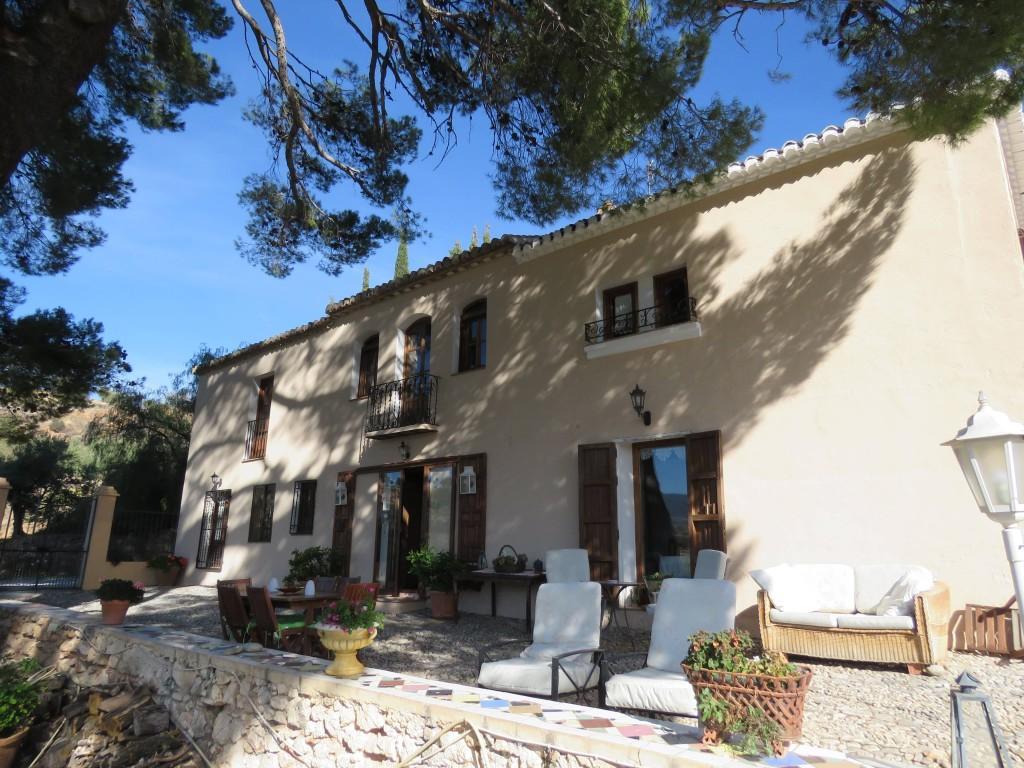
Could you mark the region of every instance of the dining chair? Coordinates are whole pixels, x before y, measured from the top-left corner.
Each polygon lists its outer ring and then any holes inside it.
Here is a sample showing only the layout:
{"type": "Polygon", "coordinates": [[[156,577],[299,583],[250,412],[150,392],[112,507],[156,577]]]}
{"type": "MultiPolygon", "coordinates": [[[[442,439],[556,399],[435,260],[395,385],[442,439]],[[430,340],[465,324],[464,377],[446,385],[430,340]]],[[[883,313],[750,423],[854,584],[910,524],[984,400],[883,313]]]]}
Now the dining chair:
{"type": "Polygon", "coordinates": [[[318,594],[340,594],[340,590],[339,577],[331,576],[319,576],[314,579],[315,589],[318,594]]]}
{"type": "Polygon", "coordinates": [[[222,632],[226,640],[233,639],[237,642],[246,642],[252,629],[252,623],[244,605],[238,586],[233,584],[219,584],[217,588],[218,602],[222,632]]]}
{"type": "Polygon", "coordinates": [[[250,586],[247,590],[255,633],[259,636],[263,645],[267,647],[276,647],[286,650],[294,650],[296,640],[299,646],[299,652],[308,654],[310,645],[305,617],[291,618],[284,618],[275,613],[267,587],[250,586]]]}
{"type": "Polygon", "coordinates": [[[372,603],[375,604],[381,585],[377,583],[374,582],[370,583],[355,583],[346,585],[342,593],[342,598],[352,604],[362,603],[368,596],[372,603]]]}
{"type": "Polygon", "coordinates": [[[561,583],[586,582],[591,580],[589,557],[586,549],[560,549],[556,550],[548,550],[545,555],[545,570],[547,583],[561,583]]]}
{"type": "Polygon", "coordinates": [[[226,579],[216,581],[216,587],[224,586],[247,587],[252,584],[252,578],[239,578],[237,579],[226,579]]]}

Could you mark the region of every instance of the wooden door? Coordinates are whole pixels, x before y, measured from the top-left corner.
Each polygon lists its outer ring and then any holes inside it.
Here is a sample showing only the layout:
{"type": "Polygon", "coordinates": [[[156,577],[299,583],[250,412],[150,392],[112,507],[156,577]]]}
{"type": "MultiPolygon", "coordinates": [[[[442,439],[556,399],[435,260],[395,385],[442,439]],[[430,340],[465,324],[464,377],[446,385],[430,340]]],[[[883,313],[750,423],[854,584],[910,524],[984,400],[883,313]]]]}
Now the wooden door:
{"type": "Polygon", "coordinates": [[[637,328],[638,284],[634,282],[605,290],[603,294],[603,302],[604,338],[608,338],[635,333],[637,328]]]}
{"type": "Polygon", "coordinates": [[[486,453],[477,455],[461,457],[457,464],[457,475],[455,479],[457,504],[457,531],[456,550],[458,559],[471,564],[475,567],[480,555],[486,553],[486,453]],[[461,493],[459,478],[467,466],[472,467],[476,477],[476,493],[461,493]]]}
{"type": "Polygon", "coordinates": [[[691,562],[695,564],[698,551],[702,549],[715,549],[726,552],[725,519],[722,485],[721,434],[718,430],[688,435],[686,442],[688,494],[690,506],[691,536],[691,562]]]}
{"type": "Polygon", "coordinates": [[[332,536],[332,548],[340,552],[344,563],[344,575],[350,575],[352,534],[353,528],[355,493],[355,474],[351,472],[339,472],[336,480],[346,489],[346,500],[344,504],[335,504],[334,511],[334,520],[332,536]]]}
{"type": "Polygon", "coordinates": [[[579,471],[579,512],[580,546],[588,551],[592,580],[618,578],[618,540],[616,450],[614,443],[579,445],[578,451],[579,471]]]}
{"type": "Polygon", "coordinates": [[[654,276],[655,319],[658,326],[690,321],[689,298],[686,267],[663,274],[654,276]]]}
{"type": "Polygon", "coordinates": [[[270,375],[260,380],[259,384],[256,417],[257,420],[267,420],[269,416],[272,398],[274,382],[274,376],[270,375]]]}
{"type": "Polygon", "coordinates": [[[429,464],[424,467],[423,492],[424,506],[424,543],[433,550],[454,552],[456,507],[456,466],[452,463],[446,462],[439,464],[429,464]]]}

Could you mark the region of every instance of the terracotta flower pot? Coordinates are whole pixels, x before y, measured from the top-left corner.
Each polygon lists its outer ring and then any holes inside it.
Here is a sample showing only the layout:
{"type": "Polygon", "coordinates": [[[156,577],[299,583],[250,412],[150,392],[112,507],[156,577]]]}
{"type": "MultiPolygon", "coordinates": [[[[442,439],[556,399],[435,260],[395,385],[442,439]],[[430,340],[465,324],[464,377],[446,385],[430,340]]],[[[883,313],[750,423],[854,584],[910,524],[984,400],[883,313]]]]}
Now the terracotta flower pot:
{"type": "Polygon", "coordinates": [[[436,619],[453,619],[457,617],[457,593],[453,592],[432,591],[429,593],[431,613],[432,617],[436,619]]]}
{"type": "Polygon", "coordinates": [[[349,631],[342,629],[325,627],[325,625],[316,625],[320,639],[325,648],[335,653],[334,661],[324,671],[329,675],[340,677],[351,678],[361,676],[365,666],[358,660],[357,651],[370,645],[378,633],[376,628],[368,629],[362,628],[349,631]]]}
{"type": "Polygon", "coordinates": [[[102,620],[105,625],[119,625],[123,623],[131,603],[127,600],[105,600],[101,602],[102,620]]]}
{"type": "Polygon", "coordinates": [[[0,768],[10,768],[14,763],[22,742],[28,734],[29,729],[25,727],[6,738],[0,739],[0,768]]]}

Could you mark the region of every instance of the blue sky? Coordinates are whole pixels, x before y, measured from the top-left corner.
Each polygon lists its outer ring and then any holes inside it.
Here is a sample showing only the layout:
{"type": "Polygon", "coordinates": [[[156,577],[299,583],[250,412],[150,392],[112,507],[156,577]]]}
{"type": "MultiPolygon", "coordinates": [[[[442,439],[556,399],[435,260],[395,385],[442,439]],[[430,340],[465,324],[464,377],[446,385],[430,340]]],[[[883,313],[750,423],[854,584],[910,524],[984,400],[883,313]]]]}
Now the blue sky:
{"type": "MultiPolygon", "coordinates": [[[[162,386],[202,344],[229,348],[262,339],[320,316],[328,302],[360,291],[363,267],[357,266],[335,278],[319,272],[313,263],[300,265],[288,279],[269,278],[238,255],[233,241],[244,232],[245,215],[236,200],[244,175],[266,168],[271,160],[260,133],[242,119],[242,110],[258,88],[237,22],[229,35],[209,48],[235,83],[237,95],[216,106],[193,108],[186,113],[186,130],[176,134],[129,132],[135,150],[125,169],[137,188],[127,209],[104,213],[98,221],[109,235],[105,245],[86,253],[68,273],[55,277],[16,279],[29,290],[25,310],[62,305],[77,317],[92,317],[104,323],[106,338],[120,341],[137,376],[145,376],[150,386],[162,386]]],[[[851,113],[834,95],[844,73],[820,45],[803,43],[807,30],[796,17],[789,17],[775,36],[780,16],[749,14],[743,26],[743,47],[726,30],[714,44],[697,97],[718,93],[762,106],[768,119],[751,149],[752,154],[845,119],[851,113]],[[768,76],[782,52],[781,70],[792,75],[786,82],[774,83],[768,76]]],[[[413,270],[444,257],[456,238],[467,246],[472,227],[489,224],[493,235],[543,231],[530,223],[498,219],[489,179],[490,145],[486,124],[478,121],[462,130],[457,148],[438,168],[434,159],[424,157],[409,168],[411,196],[432,237],[409,245],[413,270]]],[[[358,59],[333,1],[306,0],[286,18],[290,47],[316,66],[327,68],[346,57],[358,59]]],[[[395,245],[388,244],[367,261],[373,285],[392,277],[395,245]]],[[[351,192],[342,190],[334,199],[356,201],[351,192]]]]}

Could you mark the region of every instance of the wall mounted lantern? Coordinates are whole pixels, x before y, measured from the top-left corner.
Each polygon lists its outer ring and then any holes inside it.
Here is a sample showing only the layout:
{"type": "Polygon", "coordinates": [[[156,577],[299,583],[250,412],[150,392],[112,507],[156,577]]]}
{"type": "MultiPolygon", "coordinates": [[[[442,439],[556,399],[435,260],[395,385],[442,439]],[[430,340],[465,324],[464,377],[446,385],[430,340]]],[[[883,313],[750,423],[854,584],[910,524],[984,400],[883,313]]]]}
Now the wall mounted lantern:
{"type": "Polygon", "coordinates": [[[348,503],[347,488],[347,483],[343,480],[336,480],[335,497],[335,506],[343,506],[348,503]]]}
{"type": "Polygon", "coordinates": [[[637,414],[642,420],[645,426],[651,425],[651,415],[650,411],[644,409],[646,391],[640,388],[638,383],[629,394],[632,402],[633,407],[637,414]]]}
{"type": "Polygon", "coordinates": [[[400,458],[404,461],[408,461],[411,455],[410,449],[403,440],[399,445],[399,450],[400,458]]]}
{"type": "Polygon", "coordinates": [[[211,476],[211,488],[215,491],[219,491],[223,481],[221,477],[215,472],[211,476]]]}
{"type": "Polygon", "coordinates": [[[981,691],[979,681],[968,672],[962,672],[950,691],[951,709],[951,768],[1011,768],[1009,754],[995,715],[990,697],[981,691]]]}
{"type": "Polygon", "coordinates": [[[475,472],[472,466],[466,465],[459,477],[459,489],[460,495],[471,495],[477,493],[477,485],[475,472]]]}
{"type": "Polygon", "coordinates": [[[967,426],[959,431],[954,439],[943,444],[953,449],[980,511],[1003,527],[1004,546],[1010,565],[1018,605],[1024,607],[1024,535],[1018,525],[1024,520],[1024,425],[1013,421],[1005,414],[990,407],[984,393],[979,393],[979,409],[968,419],[967,426]]]}

